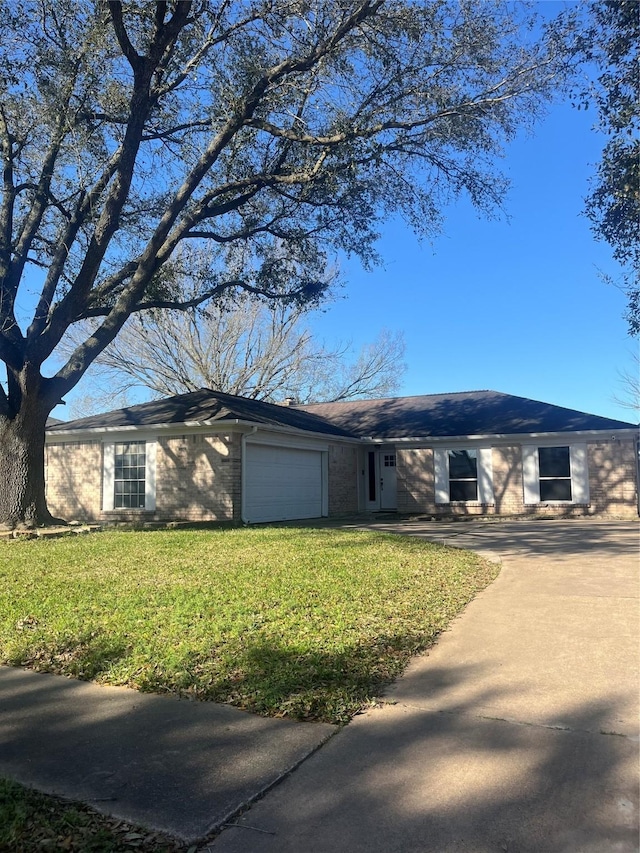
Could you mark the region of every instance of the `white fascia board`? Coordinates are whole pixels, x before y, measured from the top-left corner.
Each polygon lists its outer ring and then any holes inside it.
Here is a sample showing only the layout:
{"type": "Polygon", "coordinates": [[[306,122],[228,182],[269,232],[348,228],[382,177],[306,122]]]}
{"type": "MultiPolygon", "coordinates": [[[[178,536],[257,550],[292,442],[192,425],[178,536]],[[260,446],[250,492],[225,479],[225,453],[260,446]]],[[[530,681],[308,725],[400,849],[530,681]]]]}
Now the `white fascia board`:
{"type": "MultiPolygon", "coordinates": [[[[384,439],[384,444],[413,445],[417,447],[429,447],[433,445],[443,444],[450,445],[471,442],[494,443],[531,443],[531,441],[557,441],[562,440],[564,444],[572,443],[577,440],[617,440],[640,437],[640,430],[635,428],[624,429],[598,430],[505,434],[474,434],[462,436],[456,435],[439,437],[423,436],[384,439]]],[[[367,441],[378,444],[382,443],[383,439],[368,439],[367,441]]]]}
{"type": "Polygon", "coordinates": [[[177,435],[182,435],[186,433],[199,432],[204,428],[218,432],[229,432],[230,428],[236,426],[240,421],[215,421],[182,421],[178,423],[158,424],[135,424],[116,426],[94,427],[83,429],[59,429],[54,432],[46,432],[45,437],[50,441],[54,441],[59,437],[65,441],[78,441],[82,438],[99,438],[106,435],[110,437],[121,433],[125,435],[137,434],[156,435],[160,432],[177,435]]]}
{"type": "Polygon", "coordinates": [[[247,445],[265,445],[282,448],[305,449],[327,452],[329,448],[328,443],[320,436],[316,438],[305,435],[276,432],[272,432],[268,430],[259,429],[245,434],[243,439],[247,445]]]}
{"type": "Polygon", "coordinates": [[[213,420],[122,426],[111,426],[82,429],[57,430],[45,433],[45,439],[47,443],[89,440],[99,440],[107,437],[114,441],[119,435],[131,437],[133,433],[141,440],[147,437],[151,438],[161,433],[179,435],[199,432],[204,430],[222,433],[231,431],[250,432],[256,428],[260,430],[327,441],[360,444],[362,439],[305,430],[299,428],[265,424],[236,419],[227,421],[213,420]]]}
{"type": "MultiPolygon", "coordinates": [[[[121,438],[125,440],[151,440],[161,431],[167,432],[169,427],[176,425],[140,425],[105,427],[100,427],[88,429],[60,430],[53,433],[45,433],[45,443],[68,442],[76,442],[89,440],[100,441],[117,441],[121,438]]],[[[176,434],[184,433],[185,429],[175,429],[176,434]]]]}
{"type": "MultiPolygon", "coordinates": [[[[85,439],[99,440],[105,436],[112,440],[119,434],[130,436],[135,433],[136,436],[153,435],[160,431],[166,431],[176,424],[155,424],[153,425],[126,425],[60,430],[45,433],[46,442],[54,442],[58,440],[69,441],[79,441],[85,439]]],[[[184,432],[184,430],[177,430],[177,432],[184,432]]]]}
{"type": "MultiPolygon", "coordinates": [[[[359,443],[368,449],[374,449],[382,451],[393,452],[399,440],[393,439],[376,439],[367,437],[358,439],[359,443]]],[[[423,443],[426,439],[422,439],[423,443]]]]}
{"type": "Polygon", "coordinates": [[[540,440],[584,440],[607,440],[640,437],[640,428],[631,427],[618,429],[506,434],[480,434],[441,436],[385,437],[351,437],[311,431],[293,427],[263,424],[238,419],[224,421],[212,420],[142,425],[96,427],[87,429],[59,429],[54,432],[45,432],[45,442],[97,440],[105,436],[128,435],[140,433],[150,437],[162,433],[182,434],[201,431],[205,429],[223,433],[235,428],[242,432],[258,429],[310,437],[317,437],[323,440],[368,446],[412,445],[422,447],[443,444],[449,445],[473,442],[527,443],[540,440]]]}

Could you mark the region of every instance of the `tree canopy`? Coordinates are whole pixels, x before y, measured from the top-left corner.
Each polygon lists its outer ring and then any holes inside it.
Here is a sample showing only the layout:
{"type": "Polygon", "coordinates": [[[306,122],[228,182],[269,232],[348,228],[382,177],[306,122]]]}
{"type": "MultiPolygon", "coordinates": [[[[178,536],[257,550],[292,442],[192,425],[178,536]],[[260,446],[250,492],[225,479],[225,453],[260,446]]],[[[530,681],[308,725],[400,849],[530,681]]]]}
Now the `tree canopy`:
{"type": "Polygon", "coordinates": [[[577,42],[577,53],[596,71],[591,86],[578,94],[581,104],[595,103],[598,115],[597,127],[607,138],[585,208],[595,234],[612,246],[614,259],[622,265],[623,286],[628,296],[627,318],[631,335],[640,334],[640,4],[635,0],[600,0],[591,4],[577,42]]]}
{"type": "Polygon", "coordinates": [[[381,220],[400,213],[420,235],[437,231],[447,202],[465,192],[480,210],[491,211],[500,203],[505,185],[494,165],[504,146],[522,125],[531,124],[560,84],[565,61],[554,26],[536,32],[518,4],[472,0],[291,0],[112,2],[97,0],[28,0],[0,5],[0,149],[4,168],[0,204],[0,358],[6,366],[6,382],[0,390],[0,523],[47,518],[42,471],[44,421],[48,412],[75,386],[95,358],[113,341],[131,314],[148,309],[185,308],[240,292],[307,304],[324,294],[328,259],[338,252],[358,255],[366,265],[376,262],[375,242],[381,220]],[[70,327],[88,318],[100,319],[91,333],[50,376],[44,367],[70,327]],[[215,247],[213,263],[198,267],[201,243],[215,247]],[[197,285],[184,294],[178,285],[186,268],[197,285]]]}

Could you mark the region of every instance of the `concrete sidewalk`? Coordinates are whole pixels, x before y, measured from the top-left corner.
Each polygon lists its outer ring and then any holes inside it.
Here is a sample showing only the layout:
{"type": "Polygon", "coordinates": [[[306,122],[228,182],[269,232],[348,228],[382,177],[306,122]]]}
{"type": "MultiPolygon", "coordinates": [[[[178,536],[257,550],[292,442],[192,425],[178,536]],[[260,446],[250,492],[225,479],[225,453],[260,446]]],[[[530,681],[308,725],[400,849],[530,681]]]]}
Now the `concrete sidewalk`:
{"type": "Polygon", "coordinates": [[[418,522],[375,527],[423,536],[503,557],[500,578],[477,597],[427,655],[418,658],[387,694],[388,704],[359,717],[209,845],[215,853],[303,853],[464,853],[635,853],[638,849],[638,628],[638,527],[630,523],[534,522],[434,525],[418,522]]]}
{"type": "Polygon", "coordinates": [[[98,811],[190,841],[200,840],[306,758],[337,730],[334,726],[262,718],[228,706],[141,693],[131,689],[105,686],[0,666],[0,775],[47,793],[87,803],[98,811]]]}

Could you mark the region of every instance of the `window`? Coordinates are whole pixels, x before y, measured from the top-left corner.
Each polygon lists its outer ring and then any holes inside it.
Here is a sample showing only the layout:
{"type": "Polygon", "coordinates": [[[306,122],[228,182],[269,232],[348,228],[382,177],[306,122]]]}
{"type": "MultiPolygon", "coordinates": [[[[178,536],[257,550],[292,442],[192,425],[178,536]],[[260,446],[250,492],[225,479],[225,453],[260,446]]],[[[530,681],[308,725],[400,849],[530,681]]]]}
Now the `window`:
{"type": "Polygon", "coordinates": [[[384,462],[383,460],[384,467],[396,467],[396,454],[384,454],[384,462]]]}
{"type": "Polygon", "coordinates": [[[539,459],[540,501],[572,501],[570,459],[570,450],[568,446],[559,446],[557,447],[542,447],[538,449],[539,459]]]}
{"type": "Polygon", "coordinates": [[[454,502],[476,502],[486,505],[492,505],[494,501],[492,461],[492,447],[476,447],[474,448],[435,448],[434,453],[435,498],[436,504],[446,504],[454,502]]]}
{"type": "Polygon", "coordinates": [[[526,505],[557,502],[587,505],[589,501],[588,464],[587,447],[583,442],[567,445],[531,446],[524,445],[522,449],[524,502],[526,505]]]}
{"type": "Polygon", "coordinates": [[[145,508],[146,480],[146,442],[141,441],[116,443],[114,449],[114,508],[145,508]]]}
{"type": "Polygon", "coordinates": [[[478,497],[477,468],[477,450],[450,450],[448,454],[449,470],[449,495],[450,501],[477,501],[478,497]]]}
{"type": "Polygon", "coordinates": [[[103,446],[103,498],[102,505],[104,511],[123,510],[140,510],[153,511],[156,507],[156,440],[136,440],[132,441],[106,442],[103,446]]]}
{"type": "Polygon", "coordinates": [[[371,503],[377,500],[376,484],[376,468],[375,451],[368,451],[368,498],[371,503]]]}

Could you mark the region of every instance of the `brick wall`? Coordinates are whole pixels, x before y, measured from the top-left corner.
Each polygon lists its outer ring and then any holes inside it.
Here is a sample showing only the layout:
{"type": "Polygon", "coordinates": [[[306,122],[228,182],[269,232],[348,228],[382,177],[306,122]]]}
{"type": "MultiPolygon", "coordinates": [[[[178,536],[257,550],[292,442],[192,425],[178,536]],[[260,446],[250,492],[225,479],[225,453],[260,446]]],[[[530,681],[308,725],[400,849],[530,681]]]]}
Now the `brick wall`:
{"type": "Polygon", "coordinates": [[[52,513],[67,520],[94,521],[240,521],[241,455],[241,437],[237,433],[227,436],[190,434],[180,436],[162,437],[157,440],[156,465],[156,511],[120,510],[102,512],[102,443],[97,441],[50,444],[46,445],[47,501],[52,513]]]}
{"type": "Polygon", "coordinates": [[[522,449],[520,445],[508,446],[494,447],[492,451],[493,483],[495,504],[491,511],[495,514],[506,515],[532,514],[536,512],[536,507],[525,508],[523,497],[522,449]]]}
{"type": "Polygon", "coordinates": [[[220,521],[240,521],[240,488],[241,476],[240,453],[240,434],[231,434],[226,436],[194,434],[160,438],[157,445],[156,470],[156,511],[155,516],[157,520],[220,521]]]}
{"type": "Polygon", "coordinates": [[[358,492],[357,488],[358,474],[358,450],[356,446],[330,445],[328,457],[329,503],[328,511],[331,516],[358,512],[358,492]]]}
{"type": "Polygon", "coordinates": [[[49,509],[53,515],[69,521],[76,520],[82,521],[95,520],[99,517],[102,499],[102,446],[100,441],[89,441],[85,442],[64,442],[45,445],[46,496],[49,509]]]}
{"type": "Polygon", "coordinates": [[[433,449],[398,450],[396,454],[397,494],[398,513],[435,513],[435,490],[433,449]]]}
{"type": "Polygon", "coordinates": [[[635,441],[631,439],[591,442],[587,444],[590,500],[588,505],[557,505],[551,504],[525,505],[523,499],[522,452],[520,445],[494,447],[492,454],[494,496],[494,505],[468,504],[436,504],[433,451],[429,449],[400,449],[397,454],[398,490],[398,511],[402,513],[423,514],[434,516],[514,515],[536,517],[569,517],[596,516],[634,519],[638,517],[636,482],[635,441]]]}
{"type": "Polygon", "coordinates": [[[635,443],[632,439],[603,442],[595,442],[588,445],[590,499],[595,512],[617,516],[637,517],[636,466],[636,452],[635,443]]]}
{"type": "MultiPolygon", "coordinates": [[[[239,522],[241,509],[241,438],[239,434],[221,435],[191,434],[160,438],[157,443],[156,512],[132,510],[102,512],[102,445],[100,441],[63,442],[46,445],[46,483],[48,504],[52,513],[69,521],[174,520],[239,522]]],[[[399,449],[397,453],[398,512],[409,514],[424,514],[432,516],[471,515],[579,516],[592,515],[637,519],[635,442],[631,439],[588,443],[590,501],[588,506],[552,505],[525,506],[523,502],[522,454],[520,445],[494,447],[492,455],[495,504],[437,505],[435,500],[433,449],[399,449]]],[[[356,447],[331,444],[329,450],[329,516],[346,514],[358,511],[358,451],[356,447]]]]}

